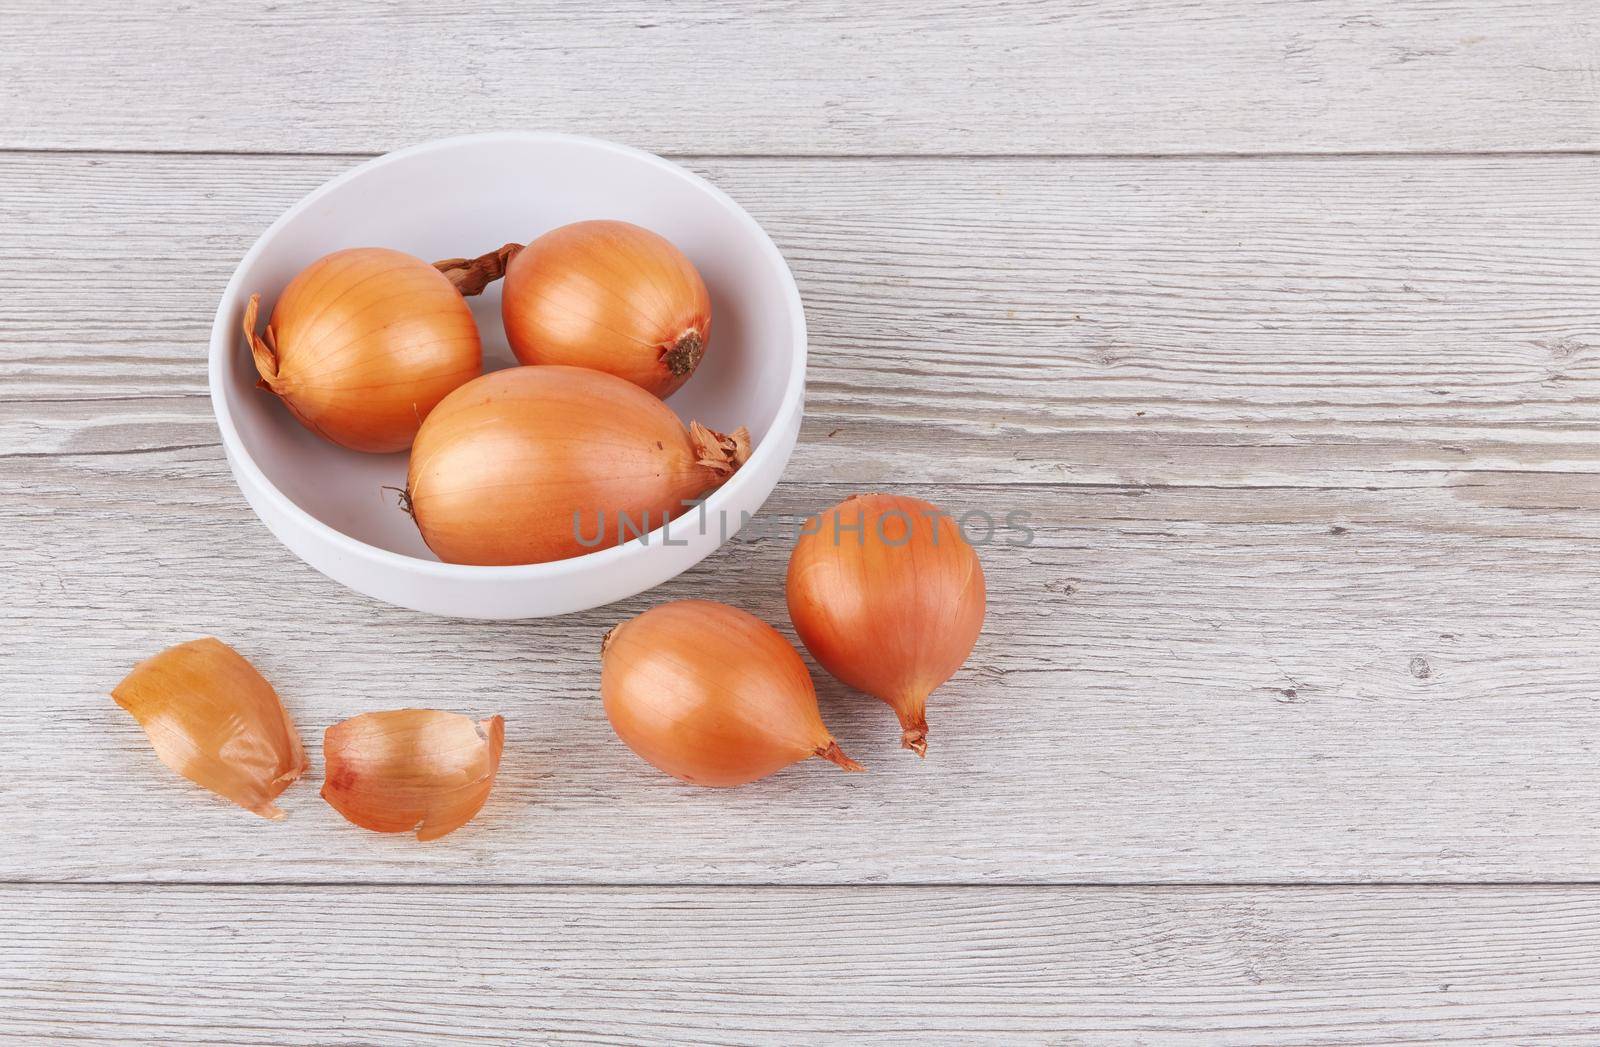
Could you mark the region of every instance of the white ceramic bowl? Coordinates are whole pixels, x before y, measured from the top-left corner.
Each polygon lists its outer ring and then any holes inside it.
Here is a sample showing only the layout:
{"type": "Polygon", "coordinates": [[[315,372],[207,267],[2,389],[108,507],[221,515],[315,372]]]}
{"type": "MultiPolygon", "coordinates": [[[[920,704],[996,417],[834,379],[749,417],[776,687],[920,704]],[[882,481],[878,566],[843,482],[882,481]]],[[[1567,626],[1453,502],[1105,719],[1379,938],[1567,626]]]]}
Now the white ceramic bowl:
{"type": "MultiPolygon", "coordinates": [[[[434,614],[497,619],[540,617],[590,608],[638,593],[675,576],[714,551],[770,495],[794,447],[803,409],[806,333],[799,293],[782,255],[756,222],[729,197],[693,173],[651,154],[599,140],[555,134],[499,133],[446,139],[388,154],[337,177],[301,200],[272,225],[245,255],[224,292],[212,329],[209,369],[211,395],[228,462],[250,506],[279,540],[308,564],[356,591],[394,604],[434,614]],[[746,424],[755,442],[751,459],[707,501],[702,529],[698,513],[670,524],[670,546],[659,531],[623,545],[554,563],[509,567],[445,565],[433,557],[387,487],[404,487],[407,455],[365,455],[325,442],[302,427],[273,396],[255,388],[256,373],[240,332],[242,311],[252,291],[263,295],[263,316],[295,273],[335,249],[360,246],[396,247],[428,260],[479,254],[512,240],[525,242],[560,224],[591,218],[623,219],[660,232],[691,257],[708,286],[713,305],[712,334],[703,365],[667,403],[681,416],[724,431],[746,424]]],[[[501,325],[499,284],[472,302],[490,371],[513,363],[501,325]]]]}

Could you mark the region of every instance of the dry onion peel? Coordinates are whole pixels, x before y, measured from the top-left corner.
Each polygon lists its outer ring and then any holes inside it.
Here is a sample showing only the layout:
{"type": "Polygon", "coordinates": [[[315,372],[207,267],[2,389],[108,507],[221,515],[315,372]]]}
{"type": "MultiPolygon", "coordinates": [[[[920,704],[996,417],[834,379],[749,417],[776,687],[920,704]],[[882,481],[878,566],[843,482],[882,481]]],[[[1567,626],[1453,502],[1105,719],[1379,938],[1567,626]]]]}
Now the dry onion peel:
{"type": "Polygon", "coordinates": [[[624,221],[581,221],[552,230],[527,245],[507,266],[501,312],[509,343],[521,363],[584,366],[617,375],[665,399],[685,383],[702,360],[710,335],[711,303],[704,282],[690,260],[669,241],[655,233],[624,221]]]}
{"type": "Polygon", "coordinates": [[[274,689],[246,659],[220,640],[208,637],[173,646],[138,664],[111,693],[116,702],[134,716],[146,733],[160,760],[176,773],[254,813],[275,821],[284,815],[273,801],[309,768],[299,736],[274,689]]]}
{"type": "MultiPolygon", "coordinates": [[[[242,324],[263,387],[277,395],[295,417],[311,431],[352,450],[379,453],[408,449],[428,412],[450,392],[482,372],[481,343],[470,309],[449,276],[414,256],[385,248],[357,248],[331,253],[300,272],[279,296],[263,334],[256,333],[260,295],[251,295],[242,324]]],[[[480,279],[478,260],[466,264],[462,281],[480,279]]]]}
{"type": "Polygon", "coordinates": [[[325,780],[321,796],[351,823],[377,832],[394,833],[413,831],[420,842],[437,839],[464,825],[479,812],[491,792],[504,748],[504,719],[498,715],[477,723],[462,714],[420,709],[405,709],[359,715],[328,728],[324,736],[325,780]]]}
{"type": "Polygon", "coordinates": [[[822,722],[809,672],[796,650],[773,628],[745,611],[710,601],[686,600],[661,605],[611,629],[602,643],[602,697],[606,715],[621,740],[641,758],[666,773],[697,786],[730,787],[755,781],[798,761],[818,756],[852,772],[864,769],[844,754],[822,722]]]}
{"type": "Polygon", "coordinates": [[[925,501],[906,497],[875,494],[850,498],[810,521],[793,551],[787,575],[787,597],[791,618],[801,640],[826,670],[850,686],[879,698],[894,709],[903,728],[902,745],[922,756],[926,753],[926,702],[929,694],[952,676],[968,658],[982,627],[986,601],[983,573],[976,554],[955,522],[925,501]]]}
{"type": "Polygon", "coordinates": [[[541,563],[578,556],[647,533],[682,514],[690,501],[722,485],[750,455],[750,438],[744,428],[725,435],[695,423],[687,431],[674,413],[659,400],[626,381],[598,371],[561,366],[516,367],[482,376],[451,394],[428,416],[415,442],[408,475],[407,502],[426,543],[442,561],[459,564],[498,565],[541,563]]]}

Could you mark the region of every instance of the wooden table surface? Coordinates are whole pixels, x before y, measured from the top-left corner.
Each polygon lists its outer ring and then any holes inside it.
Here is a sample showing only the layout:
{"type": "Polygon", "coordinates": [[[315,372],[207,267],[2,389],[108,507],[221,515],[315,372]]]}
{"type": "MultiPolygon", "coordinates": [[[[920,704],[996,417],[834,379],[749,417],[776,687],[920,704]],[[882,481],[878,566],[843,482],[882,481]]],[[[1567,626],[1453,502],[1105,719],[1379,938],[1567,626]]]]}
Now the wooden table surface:
{"type": "Polygon", "coordinates": [[[28,1042],[343,1044],[435,1042],[1245,1044],[1600,1042],[1600,11],[1588,0],[946,2],[586,3],[0,3],[0,1035],[28,1042]],[[597,642],[610,624],[672,597],[725,598],[789,629],[780,586],[789,543],[748,533],[676,581],[617,605],[549,621],[485,623],[433,619],[354,596],[297,561],[253,517],[228,474],[206,394],[205,347],[218,294],[251,240],[302,194],[368,156],[433,137],[503,127],[585,132],[664,153],[721,185],[767,228],[796,272],[813,337],[802,442],[766,514],[807,513],[864,489],[911,492],[948,508],[1031,512],[1034,545],[985,547],[990,617],[973,659],[932,701],[933,747],[925,764],[900,751],[886,710],[818,674],[825,716],[867,776],[806,764],[739,791],[697,791],[653,773],[614,740],[597,701],[597,642]],[[311,745],[313,768],[272,825],[213,800],[166,771],[107,691],[141,656],[203,633],[228,639],[275,683],[311,745]],[[355,830],[319,800],[321,730],[350,714],[404,704],[507,716],[507,754],[492,801],[470,827],[433,846],[355,830]]]}

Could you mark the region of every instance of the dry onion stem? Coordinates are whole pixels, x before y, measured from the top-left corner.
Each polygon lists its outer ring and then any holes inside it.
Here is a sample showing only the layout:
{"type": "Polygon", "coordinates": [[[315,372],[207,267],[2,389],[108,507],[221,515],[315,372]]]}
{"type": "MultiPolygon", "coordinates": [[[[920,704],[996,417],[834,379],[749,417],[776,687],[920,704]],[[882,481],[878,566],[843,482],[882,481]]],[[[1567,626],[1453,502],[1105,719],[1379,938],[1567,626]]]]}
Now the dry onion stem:
{"type": "Polygon", "coordinates": [[[307,771],[308,763],[298,735],[276,692],[248,661],[223,642],[209,637],[174,646],[138,664],[112,692],[113,698],[141,724],[162,762],[187,779],[261,816],[276,820],[284,814],[272,801],[307,771]]]}
{"type": "Polygon", "coordinates": [[[324,738],[326,776],[321,796],[351,823],[374,831],[390,833],[413,831],[421,842],[440,838],[470,821],[487,801],[499,767],[504,743],[504,719],[498,715],[478,723],[463,715],[433,710],[405,709],[359,715],[329,727],[324,738]]]}
{"type": "Polygon", "coordinates": [[[452,258],[435,262],[434,267],[446,276],[462,296],[469,297],[481,294],[487,286],[503,277],[510,262],[523,248],[521,244],[507,243],[498,249],[476,258],[452,258]]]}
{"type": "Polygon", "coordinates": [[[814,755],[850,771],[864,769],[844,754],[822,722],[809,672],[793,646],[771,627],[745,611],[711,601],[685,600],[662,605],[614,628],[602,641],[602,698],[607,717],[621,740],[640,757],[668,774],[699,786],[728,787],[749,783],[814,755]]]}
{"type": "Polygon", "coordinates": [[[967,660],[982,627],[986,602],[983,572],[976,555],[955,522],[927,502],[907,497],[874,494],[852,497],[811,521],[793,551],[787,575],[787,598],[792,621],[801,640],[824,668],[842,681],[891,705],[902,724],[902,745],[922,756],[926,753],[926,701],[930,693],[945,682],[967,660]]]}

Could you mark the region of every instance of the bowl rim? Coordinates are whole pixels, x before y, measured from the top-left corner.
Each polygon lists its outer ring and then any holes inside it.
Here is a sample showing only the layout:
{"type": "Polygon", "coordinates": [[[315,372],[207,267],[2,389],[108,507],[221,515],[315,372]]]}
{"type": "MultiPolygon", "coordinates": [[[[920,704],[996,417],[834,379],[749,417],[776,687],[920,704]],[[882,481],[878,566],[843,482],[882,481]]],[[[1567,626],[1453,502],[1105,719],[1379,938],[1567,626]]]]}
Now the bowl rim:
{"type": "Polygon", "coordinates": [[[796,349],[779,408],[767,431],[778,438],[764,438],[733,477],[706,497],[703,511],[709,512],[755,482],[763,467],[790,443],[780,435],[798,423],[796,417],[803,409],[807,348],[807,332],[802,302],[791,269],[770,236],[737,201],[709,181],[679,165],[648,151],[589,136],[554,132],[498,131],[440,138],[382,154],[333,177],[297,201],[264,230],[239,261],[222,294],[211,330],[208,358],[208,386],[214,414],[230,462],[278,512],[340,551],[380,566],[446,579],[527,581],[561,579],[641,555],[657,544],[668,524],[623,544],[566,559],[535,564],[500,566],[461,565],[422,559],[362,542],[318,519],[281,491],[258,466],[234,424],[225,393],[225,355],[237,348],[232,317],[244,271],[263,253],[280,229],[328,194],[372,170],[425,153],[451,149],[471,143],[575,144],[639,160],[699,189],[727,208],[753,239],[777,276],[791,313],[791,335],[796,349]]]}

